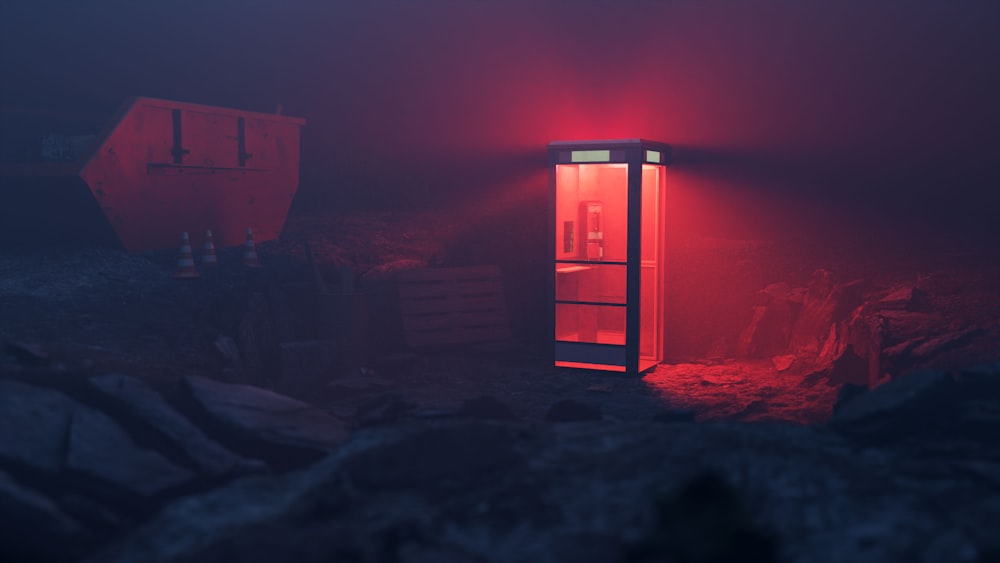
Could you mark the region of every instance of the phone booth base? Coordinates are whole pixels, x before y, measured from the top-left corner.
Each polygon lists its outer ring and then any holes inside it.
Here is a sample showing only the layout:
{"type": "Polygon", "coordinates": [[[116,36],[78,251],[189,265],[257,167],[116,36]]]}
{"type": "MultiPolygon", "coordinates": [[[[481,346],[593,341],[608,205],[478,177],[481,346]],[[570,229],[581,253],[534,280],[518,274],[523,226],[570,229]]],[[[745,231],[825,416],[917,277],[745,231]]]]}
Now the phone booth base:
{"type": "Polygon", "coordinates": [[[555,340],[554,365],[561,367],[591,369],[637,374],[656,366],[663,358],[663,325],[665,173],[671,150],[666,144],[637,140],[556,142],[549,144],[551,245],[552,263],[550,289],[553,306],[550,323],[555,340]]]}

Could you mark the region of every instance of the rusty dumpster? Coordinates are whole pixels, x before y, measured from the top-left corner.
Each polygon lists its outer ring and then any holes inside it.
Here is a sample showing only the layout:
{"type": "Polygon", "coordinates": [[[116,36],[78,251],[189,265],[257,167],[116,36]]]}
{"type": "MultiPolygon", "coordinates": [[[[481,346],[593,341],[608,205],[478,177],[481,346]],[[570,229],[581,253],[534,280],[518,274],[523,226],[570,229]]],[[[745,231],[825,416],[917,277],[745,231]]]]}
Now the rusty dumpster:
{"type": "Polygon", "coordinates": [[[0,108],[0,203],[0,247],[10,248],[43,245],[116,245],[132,253],[176,247],[183,231],[198,239],[211,228],[217,246],[234,246],[243,242],[248,228],[253,229],[256,243],[278,238],[298,187],[301,118],[141,97],[125,102],[115,114],[101,124],[96,116],[0,108]]]}

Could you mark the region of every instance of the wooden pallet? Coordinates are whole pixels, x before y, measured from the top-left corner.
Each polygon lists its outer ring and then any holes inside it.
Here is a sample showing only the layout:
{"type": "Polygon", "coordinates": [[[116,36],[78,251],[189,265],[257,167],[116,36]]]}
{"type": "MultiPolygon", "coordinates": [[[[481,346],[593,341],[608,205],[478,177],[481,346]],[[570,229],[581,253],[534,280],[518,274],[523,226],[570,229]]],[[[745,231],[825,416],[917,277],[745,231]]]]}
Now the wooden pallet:
{"type": "Polygon", "coordinates": [[[477,266],[472,267],[431,268],[401,272],[398,278],[398,288],[406,346],[414,348],[510,341],[510,332],[508,314],[500,269],[496,266],[477,266]]]}

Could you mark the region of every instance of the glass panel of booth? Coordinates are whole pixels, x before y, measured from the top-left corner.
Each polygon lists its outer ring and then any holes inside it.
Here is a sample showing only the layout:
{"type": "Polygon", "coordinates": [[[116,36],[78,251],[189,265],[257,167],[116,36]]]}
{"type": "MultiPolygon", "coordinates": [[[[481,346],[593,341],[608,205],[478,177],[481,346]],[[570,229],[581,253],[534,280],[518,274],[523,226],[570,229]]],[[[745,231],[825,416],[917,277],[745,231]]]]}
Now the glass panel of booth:
{"type": "Polygon", "coordinates": [[[556,166],[556,259],[595,262],[606,261],[625,262],[627,255],[628,200],[627,195],[627,165],[618,163],[593,163],[589,164],[562,164],[556,166]]]}
{"type": "Polygon", "coordinates": [[[640,314],[640,336],[639,341],[640,369],[644,369],[662,360],[662,336],[660,331],[663,315],[663,270],[662,259],[665,175],[662,166],[644,164],[642,168],[642,182],[640,292],[639,306],[640,314]]]}
{"type": "Polygon", "coordinates": [[[621,345],[625,344],[628,196],[627,164],[618,163],[584,163],[556,165],[556,234],[555,255],[556,339],[560,341],[621,345]]]}
{"type": "Polygon", "coordinates": [[[596,305],[576,303],[557,303],[556,302],[556,341],[594,343],[598,344],[625,345],[626,308],[622,306],[596,305]]]}

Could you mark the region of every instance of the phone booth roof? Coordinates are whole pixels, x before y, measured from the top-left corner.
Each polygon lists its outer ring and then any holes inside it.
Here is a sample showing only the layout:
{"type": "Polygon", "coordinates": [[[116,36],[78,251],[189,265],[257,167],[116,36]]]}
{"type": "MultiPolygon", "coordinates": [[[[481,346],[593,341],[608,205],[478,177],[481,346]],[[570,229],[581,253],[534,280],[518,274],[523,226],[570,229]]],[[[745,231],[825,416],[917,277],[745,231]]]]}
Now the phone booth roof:
{"type": "Polygon", "coordinates": [[[638,138],[631,139],[605,140],[554,141],[548,144],[551,164],[566,164],[604,162],[615,163],[622,163],[627,162],[627,151],[632,150],[641,150],[643,155],[643,162],[654,164],[666,165],[670,164],[672,149],[669,144],[638,138]]]}

